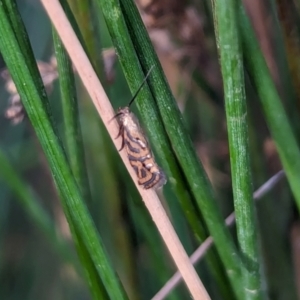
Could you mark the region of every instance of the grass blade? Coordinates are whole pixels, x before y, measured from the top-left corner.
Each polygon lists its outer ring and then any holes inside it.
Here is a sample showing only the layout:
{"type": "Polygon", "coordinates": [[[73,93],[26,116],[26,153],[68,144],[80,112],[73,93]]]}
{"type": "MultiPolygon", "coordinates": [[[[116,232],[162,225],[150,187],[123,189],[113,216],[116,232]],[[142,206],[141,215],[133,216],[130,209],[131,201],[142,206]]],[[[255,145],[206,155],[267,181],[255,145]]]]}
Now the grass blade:
{"type": "Polygon", "coordinates": [[[226,114],[230,153],[231,170],[235,212],[236,217],[238,242],[241,250],[245,268],[243,272],[244,299],[262,299],[262,293],[258,252],[257,237],[256,233],[257,231],[254,215],[254,204],[252,196],[252,183],[249,150],[246,101],[245,92],[242,54],[238,26],[238,16],[235,1],[227,1],[225,5],[224,1],[213,0],[215,26],[216,36],[220,57],[224,89],[226,114]]]}
{"type": "Polygon", "coordinates": [[[55,30],[53,30],[53,37],[58,70],[62,104],[62,108],[64,117],[64,138],[69,161],[72,172],[84,198],[87,203],[91,201],[91,197],[84,155],[84,149],[79,119],[78,103],[77,101],[75,81],[72,65],[66,52],[55,30]]]}

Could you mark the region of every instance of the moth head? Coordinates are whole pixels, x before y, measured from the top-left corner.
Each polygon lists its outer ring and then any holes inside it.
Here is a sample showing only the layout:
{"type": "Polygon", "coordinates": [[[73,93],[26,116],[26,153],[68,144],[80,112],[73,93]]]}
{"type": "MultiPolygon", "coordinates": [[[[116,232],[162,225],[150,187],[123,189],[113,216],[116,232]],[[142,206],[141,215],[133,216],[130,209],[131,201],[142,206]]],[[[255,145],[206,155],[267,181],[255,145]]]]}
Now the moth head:
{"type": "Polygon", "coordinates": [[[130,113],[129,107],[125,107],[123,108],[119,108],[116,115],[115,114],[115,118],[117,118],[122,124],[124,120],[130,113]]]}
{"type": "Polygon", "coordinates": [[[125,107],[123,108],[119,108],[117,112],[109,121],[110,122],[115,119],[118,119],[121,123],[123,119],[124,121],[124,117],[130,113],[129,107],[125,107]]]}

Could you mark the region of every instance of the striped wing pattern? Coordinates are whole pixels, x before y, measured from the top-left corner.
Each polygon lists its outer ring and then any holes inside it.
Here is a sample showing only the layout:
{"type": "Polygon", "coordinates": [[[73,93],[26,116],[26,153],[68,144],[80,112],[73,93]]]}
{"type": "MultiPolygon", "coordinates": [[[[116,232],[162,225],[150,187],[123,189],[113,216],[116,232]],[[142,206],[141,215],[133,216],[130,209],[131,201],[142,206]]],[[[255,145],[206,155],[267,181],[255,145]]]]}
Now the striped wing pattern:
{"type": "Polygon", "coordinates": [[[146,138],[140,127],[137,119],[134,114],[130,112],[128,107],[119,110],[117,114],[120,126],[120,129],[117,138],[121,136],[122,140],[120,151],[125,148],[129,160],[131,165],[135,171],[138,178],[138,184],[143,186],[144,189],[148,189],[152,188],[157,189],[163,186],[166,182],[166,177],[164,173],[161,169],[156,163],[153,155],[146,138]]]}

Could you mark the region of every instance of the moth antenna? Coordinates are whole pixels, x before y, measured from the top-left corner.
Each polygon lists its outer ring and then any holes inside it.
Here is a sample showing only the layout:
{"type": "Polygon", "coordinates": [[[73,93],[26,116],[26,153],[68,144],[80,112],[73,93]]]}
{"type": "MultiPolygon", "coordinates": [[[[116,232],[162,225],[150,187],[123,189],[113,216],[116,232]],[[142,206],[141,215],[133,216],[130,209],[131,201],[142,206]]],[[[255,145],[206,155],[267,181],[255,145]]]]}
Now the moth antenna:
{"type": "Polygon", "coordinates": [[[130,106],[133,102],[137,96],[141,89],[143,87],[149,76],[154,67],[154,64],[149,70],[146,76],[136,92],[132,98],[128,105],[129,108],[130,106]]]}

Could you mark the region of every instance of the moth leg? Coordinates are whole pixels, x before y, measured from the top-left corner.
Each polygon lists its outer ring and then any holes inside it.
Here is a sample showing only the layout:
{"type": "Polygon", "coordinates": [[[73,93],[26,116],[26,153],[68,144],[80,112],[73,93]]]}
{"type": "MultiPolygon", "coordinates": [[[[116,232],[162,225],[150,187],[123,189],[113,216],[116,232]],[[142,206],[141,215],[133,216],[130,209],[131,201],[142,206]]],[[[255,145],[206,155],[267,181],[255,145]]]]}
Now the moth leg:
{"type": "Polygon", "coordinates": [[[120,125],[120,128],[118,134],[115,138],[116,139],[120,137],[121,135],[122,139],[122,141],[121,148],[117,151],[121,151],[124,147],[125,145],[124,136],[124,126],[122,125],[120,125]]]}
{"type": "Polygon", "coordinates": [[[116,139],[120,137],[122,134],[123,136],[124,129],[123,125],[120,125],[119,131],[117,136],[114,138],[116,139]]]}
{"type": "Polygon", "coordinates": [[[121,151],[124,147],[125,145],[125,141],[123,135],[122,138],[122,143],[120,149],[117,151],[121,151]]]}

